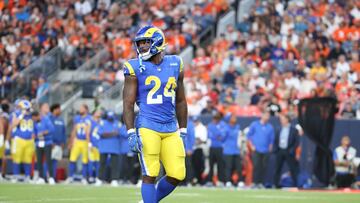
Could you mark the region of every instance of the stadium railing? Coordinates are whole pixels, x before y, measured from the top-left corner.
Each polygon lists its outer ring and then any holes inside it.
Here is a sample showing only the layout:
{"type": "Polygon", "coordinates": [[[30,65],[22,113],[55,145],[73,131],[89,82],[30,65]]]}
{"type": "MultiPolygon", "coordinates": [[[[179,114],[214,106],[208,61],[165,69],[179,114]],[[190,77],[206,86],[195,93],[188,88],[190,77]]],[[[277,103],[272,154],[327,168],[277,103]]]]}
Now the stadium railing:
{"type": "Polygon", "coordinates": [[[216,27],[217,33],[218,34],[215,36],[219,37],[220,35],[225,33],[227,29],[225,28],[229,25],[231,25],[235,27],[236,16],[236,12],[235,11],[231,9],[218,20],[217,25],[217,29],[216,27]]]}
{"type": "Polygon", "coordinates": [[[10,100],[14,100],[27,94],[31,87],[31,82],[33,79],[37,79],[41,76],[45,76],[48,81],[52,81],[55,77],[62,67],[63,63],[62,59],[63,53],[60,47],[55,47],[44,55],[39,58],[32,63],[17,75],[17,77],[12,82],[8,96],[10,100]]]}
{"type": "Polygon", "coordinates": [[[252,0],[241,0],[237,7],[237,23],[243,22],[246,17],[250,14],[252,6],[254,5],[256,1],[252,0]]]}
{"type": "Polygon", "coordinates": [[[110,54],[107,49],[103,49],[98,53],[90,59],[88,60],[75,71],[63,71],[59,74],[57,83],[53,84],[50,93],[49,97],[50,103],[61,103],[62,114],[64,118],[66,124],[71,127],[72,116],[76,114],[75,103],[79,101],[84,93],[83,88],[84,83],[90,83],[95,84],[96,82],[92,80],[92,77],[97,75],[97,71],[101,69],[102,65],[103,65],[108,61],[110,54]]]}
{"type": "Polygon", "coordinates": [[[101,67],[102,63],[108,59],[109,53],[106,49],[104,49],[87,61],[76,70],[74,71],[63,71],[59,74],[58,78],[58,82],[53,84],[53,88],[51,88],[50,95],[50,104],[55,102],[60,103],[64,103],[73,96],[78,94],[77,93],[81,90],[81,86],[84,82],[91,81],[91,78],[96,75],[96,71],[101,67]]]}

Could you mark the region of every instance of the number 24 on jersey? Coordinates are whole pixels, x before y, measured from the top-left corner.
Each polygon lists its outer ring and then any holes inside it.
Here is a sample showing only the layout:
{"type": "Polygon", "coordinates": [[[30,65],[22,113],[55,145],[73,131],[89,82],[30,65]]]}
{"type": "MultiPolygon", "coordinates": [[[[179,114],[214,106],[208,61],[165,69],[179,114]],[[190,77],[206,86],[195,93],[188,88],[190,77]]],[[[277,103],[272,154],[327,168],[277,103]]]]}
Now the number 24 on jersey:
{"type": "Polygon", "coordinates": [[[148,76],[145,81],[145,85],[150,85],[153,83],[154,83],[154,87],[148,92],[147,99],[147,104],[162,104],[163,102],[163,96],[172,98],[172,102],[174,105],[175,101],[175,89],[177,85],[176,82],[176,78],[174,77],[169,77],[166,86],[165,85],[164,89],[160,90],[161,85],[161,81],[159,77],[151,75],[152,76],[148,76]],[[159,91],[163,91],[163,94],[159,94],[159,91]]]}

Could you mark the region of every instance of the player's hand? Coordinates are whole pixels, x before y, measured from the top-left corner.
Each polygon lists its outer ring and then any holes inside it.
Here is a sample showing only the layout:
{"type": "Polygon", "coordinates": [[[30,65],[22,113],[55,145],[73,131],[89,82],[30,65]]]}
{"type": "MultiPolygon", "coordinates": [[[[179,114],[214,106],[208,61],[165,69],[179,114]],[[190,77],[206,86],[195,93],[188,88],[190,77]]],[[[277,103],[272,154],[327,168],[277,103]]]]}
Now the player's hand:
{"type": "Polygon", "coordinates": [[[185,148],[186,146],[187,133],[187,129],[185,128],[180,128],[180,136],[182,139],[184,146],[185,148]]]}
{"type": "Polygon", "coordinates": [[[135,153],[139,153],[142,152],[142,145],[141,140],[139,136],[135,131],[136,130],[132,128],[127,131],[129,138],[128,136],[128,141],[130,149],[135,153]]]}

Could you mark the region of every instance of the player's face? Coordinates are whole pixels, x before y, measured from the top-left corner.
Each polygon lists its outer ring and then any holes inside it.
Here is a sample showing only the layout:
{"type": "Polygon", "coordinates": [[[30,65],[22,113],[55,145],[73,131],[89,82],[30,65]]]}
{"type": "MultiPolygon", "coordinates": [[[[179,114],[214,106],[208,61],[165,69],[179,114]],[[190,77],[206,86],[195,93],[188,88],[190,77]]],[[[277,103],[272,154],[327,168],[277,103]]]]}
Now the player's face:
{"type": "Polygon", "coordinates": [[[140,53],[144,53],[148,52],[148,51],[150,48],[151,44],[151,40],[149,39],[144,39],[146,40],[141,40],[137,42],[136,41],[137,48],[140,53]]]}
{"type": "Polygon", "coordinates": [[[82,116],[83,115],[86,113],[86,108],[82,105],[79,110],[79,112],[82,116]]]}

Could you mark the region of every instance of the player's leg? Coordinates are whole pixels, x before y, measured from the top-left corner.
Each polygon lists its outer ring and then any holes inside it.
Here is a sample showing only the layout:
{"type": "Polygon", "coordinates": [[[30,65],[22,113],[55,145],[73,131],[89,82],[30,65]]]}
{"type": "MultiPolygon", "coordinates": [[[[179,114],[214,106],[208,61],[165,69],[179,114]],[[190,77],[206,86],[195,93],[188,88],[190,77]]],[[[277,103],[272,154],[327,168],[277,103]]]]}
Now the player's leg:
{"type": "Polygon", "coordinates": [[[85,185],[87,183],[88,171],[89,152],[88,143],[85,141],[81,141],[81,147],[80,152],[82,156],[82,181],[85,185]]]}
{"type": "Polygon", "coordinates": [[[139,133],[143,146],[142,152],[138,154],[141,166],[142,172],[142,183],[141,190],[142,196],[144,203],[152,203],[156,202],[155,180],[159,173],[160,169],[160,157],[161,139],[160,134],[156,132],[149,129],[144,128],[140,128],[139,133]]]}
{"type": "Polygon", "coordinates": [[[4,145],[0,147],[0,182],[3,178],[3,176],[4,174],[5,176],[5,172],[3,175],[3,169],[4,168],[3,163],[5,163],[6,158],[5,157],[5,145],[4,145]]]}
{"type": "Polygon", "coordinates": [[[99,176],[99,168],[100,154],[98,149],[96,149],[95,152],[94,162],[93,165],[94,163],[95,177],[97,177],[99,176]]]}
{"type": "Polygon", "coordinates": [[[185,161],[185,151],[182,139],[180,137],[177,132],[176,132],[162,139],[161,143],[161,147],[160,158],[164,166],[166,172],[166,176],[165,176],[159,181],[157,189],[156,198],[157,202],[158,202],[170,194],[176,187],[180,182],[184,180],[186,174],[185,161]]]}
{"type": "Polygon", "coordinates": [[[22,164],[23,162],[25,175],[25,180],[30,180],[31,168],[31,166],[33,158],[35,152],[34,141],[32,140],[24,140],[24,144],[23,159],[22,164]]]}
{"type": "Polygon", "coordinates": [[[22,160],[23,148],[24,150],[23,144],[20,139],[16,137],[12,139],[11,148],[11,150],[13,165],[12,165],[14,181],[17,181],[18,177],[20,173],[20,165],[22,160]]]}
{"type": "Polygon", "coordinates": [[[69,169],[68,182],[72,182],[73,181],[73,177],[76,169],[76,162],[80,155],[80,148],[79,144],[77,140],[75,140],[72,148],[70,152],[69,163],[69,169]]]}
{"type": "Polygon", "coordinates": [[[95,152],[95,148],[91,148],[89,151],[88,169],[89,182],[93,182],[94,174],[95,153],[94,150],[95,152]]]}

